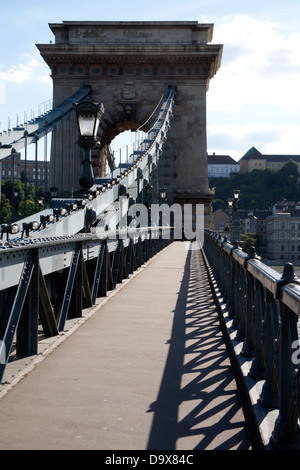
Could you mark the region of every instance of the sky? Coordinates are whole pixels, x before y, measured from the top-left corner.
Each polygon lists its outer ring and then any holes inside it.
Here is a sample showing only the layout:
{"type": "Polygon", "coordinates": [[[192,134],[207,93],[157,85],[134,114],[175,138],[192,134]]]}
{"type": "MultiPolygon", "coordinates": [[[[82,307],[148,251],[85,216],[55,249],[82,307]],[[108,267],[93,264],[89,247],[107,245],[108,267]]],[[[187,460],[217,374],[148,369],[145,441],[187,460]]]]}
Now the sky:
{"type": "MultiPolygon", "coordinates": [[[[48,24],[69,21],[193,21],[215,24],[212,43],[224,45],[221,67],[210,83],[207,95],[207,153],[228,154],[237,161],[253,146],[264,154],[300,155],[300,0],[189,0],[153,0],[149,3],[132,0],[116,0],[112,2],[101,0],[53,0],[49,2],[33,0],[16,0],[11,3],[6,1],[2,2],[0,37],[1,41],[0,64],[0,132],[48,110],[52,97],[52,83],[49,70],[35,44],[54,42],[54,37],[48,24]]],[[[114,149],[119,145],[113,142],[114,149]]]]}

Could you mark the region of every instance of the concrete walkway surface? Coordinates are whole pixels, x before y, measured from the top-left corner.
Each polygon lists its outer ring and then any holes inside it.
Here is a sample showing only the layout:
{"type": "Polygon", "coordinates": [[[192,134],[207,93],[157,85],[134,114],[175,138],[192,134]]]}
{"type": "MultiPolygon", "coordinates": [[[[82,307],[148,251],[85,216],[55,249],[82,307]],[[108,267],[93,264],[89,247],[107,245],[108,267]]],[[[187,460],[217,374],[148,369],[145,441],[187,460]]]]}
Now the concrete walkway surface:
{"type": "Polygon", "coordinates": [[[6,393],[0,398],[0,449],[101,450],[216,450],[251,450],[252,446],[245,428],[245,420],[220,328],[218,317],[200,250],[187,249],[187,242],[174,242],[149,262],[105,303],[94,311],[81,325],[6,393]]]}

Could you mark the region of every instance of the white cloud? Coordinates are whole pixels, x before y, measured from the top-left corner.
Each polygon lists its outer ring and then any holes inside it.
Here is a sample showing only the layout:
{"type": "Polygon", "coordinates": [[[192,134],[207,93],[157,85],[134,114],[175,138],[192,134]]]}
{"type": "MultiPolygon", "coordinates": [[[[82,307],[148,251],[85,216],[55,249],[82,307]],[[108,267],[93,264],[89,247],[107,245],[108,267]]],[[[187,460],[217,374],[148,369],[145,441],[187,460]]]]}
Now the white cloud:
{"type": "Polygon", "coordinates": [[[224,49],[221,67],[216,77],[211,82],[211,86],[215,88],[211,98],[211,105],[216,105],[216,100],[220,102],[221,94],[226,90],[226,97],[223,96],[227,101],[231,99],[237,104],[254,103],[271,103],[279,99],[283,104],[287,102],[294,103],[297,83],[300,77],[300,58],[299,54],[300,42],[300,34],[296,33],[285,36],[279,31],[279,24],[266,21],[261,21],[242,15],[236,17],[231,21],[220,25],[215,29],[214,42],[220,42],[224,43],[224,49]]]}
{"type": "Polygon", "coordinates": [[[211,81],[207,98],[208,120],[208,142],[210,147],[215,146],[215,152],[220,148],[235,149],[234,158],[240,158],[251,146],[257,146],[260,151],[267,153],[300,153],[300,139],[296,136],[300,133],[297,124],[300,114],[300,96],[299,92],[300,74],[300,34],[296,32],[286,34],[280,23],[259,20],[245,15],[240,15],[233,18],[223,18],[219,25],[215,23],[213,43],[224,43],[224,50],[220,69],[211,81]],[[241,150],[241,154],[237,157],[237,150],[241,150]]]}
{"type": "Polygon", "coordinates": [[[46,75],[44,65],[39,61],[35,58],[30,56],[31,55],[26,54],[25,57],[27,59],[26,62],[15,65],[10,65],[8,68],[4,69],[3,65],[0,64],[0,80],[4,82],[11,82],[21,84],[19,83],[27,82],[33,79],[44,80],[46,79],[46,75]]]}

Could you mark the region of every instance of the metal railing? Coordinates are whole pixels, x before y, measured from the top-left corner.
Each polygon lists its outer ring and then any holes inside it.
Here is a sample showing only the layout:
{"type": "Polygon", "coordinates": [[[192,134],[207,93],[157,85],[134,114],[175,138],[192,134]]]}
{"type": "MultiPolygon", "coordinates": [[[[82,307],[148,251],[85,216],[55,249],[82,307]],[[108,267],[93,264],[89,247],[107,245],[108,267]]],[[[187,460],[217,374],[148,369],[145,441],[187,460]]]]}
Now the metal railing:
{"type": "Polygon", "coordinates": [[[276,449],[300,449],[299,429],[300,381],[300,350],[297,326],[297,322],[300,315],[300,283],[294,272],[292,263],[286,263],[282,276],[262,262],[252,246],[248,254],[244,253],[236,242],[234,246],[217,233],[206,231],[205,236],[204,251],[224,302],[229,316],[232,321],[232,327],[236,332],[235,340],[242,344],[241,355],[251,361],[250,376],[258,381],[263,381],[260,396],[260,405],[266,409],[277,409],[278,413],[270,441],[276,449]]]}
{"type": "Polygon", "coordinates": [[[1,381],[13,347],[18,357],[25,357],[37,354],[38,349],[39,323],[44,335],[49,337],[57,335],[64,330],[66,319],[81,317],[84,308],[93,307],[98,297],[105,297],[108,291],[113,289],[148,260],[171,242],[170,227],[144,227],[135,229],[117,230],[112,239],[107,235],[100,237],[93,234],[81,234],[73,236],[54,237],[50,239],[30,239],[0,252],[0,381],[1,381]]]}

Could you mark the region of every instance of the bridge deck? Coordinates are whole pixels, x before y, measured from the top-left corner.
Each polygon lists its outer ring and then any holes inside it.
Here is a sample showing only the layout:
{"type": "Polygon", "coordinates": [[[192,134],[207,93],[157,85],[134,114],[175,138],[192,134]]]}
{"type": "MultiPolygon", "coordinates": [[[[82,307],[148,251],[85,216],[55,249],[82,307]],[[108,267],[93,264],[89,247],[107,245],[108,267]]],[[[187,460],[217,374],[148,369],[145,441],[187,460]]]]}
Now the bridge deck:
{"type": "Polygon", "coordinates": [[[0,399],[0,449],[72,449],[141,450],[252,449],[245,429],[245,418],[238,398],[236,383],[233,378],[204,264],[199,250],[186,250],[186,243],[176,241],[158,255],[127,282],[87,319],[42,361],[0,399]]]}

